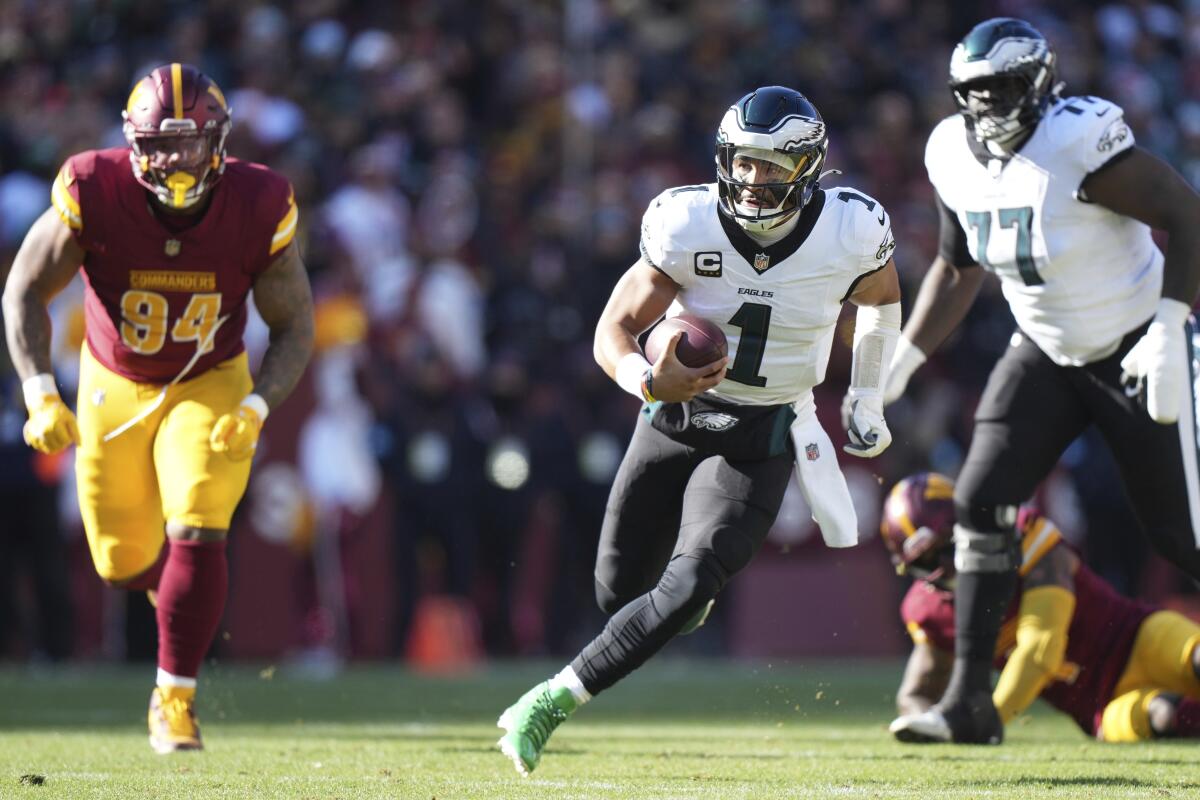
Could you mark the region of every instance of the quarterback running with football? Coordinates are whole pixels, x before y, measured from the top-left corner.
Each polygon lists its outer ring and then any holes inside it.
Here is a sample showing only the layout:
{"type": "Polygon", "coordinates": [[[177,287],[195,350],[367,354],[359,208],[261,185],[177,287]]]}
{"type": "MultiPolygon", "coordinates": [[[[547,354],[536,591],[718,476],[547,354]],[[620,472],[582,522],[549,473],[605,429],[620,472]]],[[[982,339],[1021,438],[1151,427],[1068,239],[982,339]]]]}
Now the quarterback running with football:
{"type": "Polygon", "coordinates": [[[35,222],[17,254],[2,297],[8,346],[21,378],[29,417],[23,431],[28,445],[50,454],[74,444],[80,510],[95,569],[109,585],[150,592],[158,622],[158,673],[149,708],[150,743],[158,753],[202,748],[194,707],[197,673],[221,618],[227,590],[226,537],[232,515],[246,487],[258,434],[267,414],[292,391],[310,356],[313,334],[311,289],[294,239],[298,213],[288,181],[265,167],[226,157],[225,142],[231,127],[230,110],[217,84],[192,66],[176,63],[158,67],[135,84],[122,117],[128,147],[78,153],[66,160],[52,186],[51,207],[35,222]],[[48,303],[83,268],[86,340],[82,349],[76,414],[62,400],[52,375],[48,303]],[[251,289],[260,314],[270,328],[270,341],[257,377],[252,381],[242,339],[251,289]]]}
{"type": "Polygon", "coordinates": [[[892,441],[882,414],[882,387],[900,326],[899,290],[890,220],[878,201],[852,189],[819,187],[829,142],[821,116],[804,95],[777,85],[754,90],[728,109],[718,129],[716,149],[717,182],[669,189],[650,202],[641,229],[641,258],[618,280],[595,331],[595,357],[609,377],[645,404],[610,493],[597,556],[595,586],[599,606],[612,617],[602,632],[560,673],[530,690],[502,714],[500,747],[523,775],[534,769],[552,731],[582,704],[631,673],[674,637],[701,625],[720,589],[756,554],[776,516],[794,467],[827,542],[845,546],[857,542],[857,522],[832,444],[816,420],[812,388],[823,380],[839,313],[847,299],[858,306],[854,349],[849,453],[873,458],[892,441]],[[695,314],[718,324],[728,339],[730,356],[698,368],[687,368],[675,356],[676,334],[653,365],[641,353],[636,338],[663,316],[695,314]]]}
{"type": "Polygon", "coordinates": [[[911,724],[931,735],[958,742],[1000,743],[1003,730],[991,701],[991,663],[1000,620],[1012,594],[1019,564],[1017,513],[1069,444],[1089,426],[1095,424],[1113,451],[1140,523],[1158,551],[1194,578],[1200,578],[1200,482],[1192,376],[1194,323],[1189,316],[1200,281],[1200,197],[1165,163],[1137,146],[1120,107],[1096,96],[1060,97],[1053,51],[1040,33],[1020,19],[996,18],[977,25],[953,50],[950,86],[960,111],[935,127],[927,144],[926,165],[942,216],[939,253],[925,277],[895,355],[886,392],[888,402],[901,395],[911,374],[965,317],[986,271],[995,273],[1019,328],[992,371],[976,412],[973,438],[956,487],[956,659],[949,687],[940,703],[911,724]],[[1151,228],[1170,235],[1165,259],[1151,238],[1151,228]]]}
{"type": "MultiPolygon", "coordinates": [[[[1009,723],[1039,696],[1074,720],[1085,733],[1105,742],[1137,742],[1162,737],[1200,737],[1200,626],[1178,613],[1124,598],[1079,560],[1052,521],[1023,506],[1017,516],[1020,556],[1016,594],[1006,609],[993,657],[1002,670],[992,697],[1002,723],[1009,723]]],[[[898,573],[915,578],[901,604],[901,615],[914,643],[897,696],[898,717],[890,728],[901,741],[937,741],[909,723],[942,697],[952,670],[955,634],[953,534],[955,519],[952,482],[944,476],[925,472],[908,477],[892,488],[885,505],[880,531],[898,573]]]]}

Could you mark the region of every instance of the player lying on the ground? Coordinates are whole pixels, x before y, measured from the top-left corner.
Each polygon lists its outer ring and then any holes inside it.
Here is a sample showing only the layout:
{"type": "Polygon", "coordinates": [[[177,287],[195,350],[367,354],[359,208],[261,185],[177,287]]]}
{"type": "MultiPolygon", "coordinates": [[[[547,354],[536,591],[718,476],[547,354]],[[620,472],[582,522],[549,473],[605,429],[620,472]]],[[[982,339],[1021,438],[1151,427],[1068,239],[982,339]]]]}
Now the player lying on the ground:
{"type": "Polygon", "coordinates": [[[819,112],[802,94],[780,86],[752,91],[727,111],[717,134],[717,183],[673,188],[654,198],[643,218],[640,259],[620,278],[597,325],[596,359],[615,382],[646,403],[612,487],[601,534],[595,574],[597,601],[612,617],[602,632],[559,674],[533,688],[503,713],[498,724],[507,731],[498,744],[523,775],[534,769],[551,732],[580,705],[627,676],[679,634],[699,625],[719,591],[756,554],[775,518],[797,462],[804,491],[828,541],[841,545],[857,542],[857,519],[831,443],[817,421],[812,390],[824,377],[839,311],[846,300],[858,305],[847,450],[860,457],[875,457],[892,441],[882,414],[882,386],[900,322],[899,286],[892,255],[894,245],[889,218],[878,202],[850,188],[819,188],[828,141],[819,112]],[[678,338],[669,342],[652,366],[639,349],[636,337],[664,315],[676,317],[685,311],[719,325],[728,340],[730,358],[688,368],[677,357],[678,338]]]}
{"type": "MultiPolygon", "coordinates": [[[[1006,612],[995,650],[995,664],[1003,668],[992,698],[1003,724],[1007,724],[1039,696],[1072,718],[1085,732],[1107,742],[1132,742],[1167,736],[1200,736],[1200,626],[1179,614],[1125,598],[1083,564],[1050,521],[1027,508],[1021,508],[1017,526],[1022,554],[1016,595],[1006,612]]],[[[898,573],[915,577],[900,610],[914,644],[897,697],[898,716],[889,729],[904,742],[950,742],[954,738],[942,715],[928,712],[948,685],[954,658],[954,484],[941,474],[923,473],[908,477],[894,487],[886,501],[881,531],[898,573]]]]}

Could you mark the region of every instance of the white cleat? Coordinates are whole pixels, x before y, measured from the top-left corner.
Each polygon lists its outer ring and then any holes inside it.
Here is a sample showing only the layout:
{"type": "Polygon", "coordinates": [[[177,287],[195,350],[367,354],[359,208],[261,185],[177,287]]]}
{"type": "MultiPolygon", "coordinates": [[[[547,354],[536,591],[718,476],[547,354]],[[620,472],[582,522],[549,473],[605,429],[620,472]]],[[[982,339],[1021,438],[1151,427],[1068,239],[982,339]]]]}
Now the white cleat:
{"type": "Polygon", "coordinates": [[[953,733],[946,719],[938,708],[931,708],[921,713],[904,715],[897,718],[890,724],[889,730],[899,741],[909,743],[950,743],[954,741],[953,733]]]}

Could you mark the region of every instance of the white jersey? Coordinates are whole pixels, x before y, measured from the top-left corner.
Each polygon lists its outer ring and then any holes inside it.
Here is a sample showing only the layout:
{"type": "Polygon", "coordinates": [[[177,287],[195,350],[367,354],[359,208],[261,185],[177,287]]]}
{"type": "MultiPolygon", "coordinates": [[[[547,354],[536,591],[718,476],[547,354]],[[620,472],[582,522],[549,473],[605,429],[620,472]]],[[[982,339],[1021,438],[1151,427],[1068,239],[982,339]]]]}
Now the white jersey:
{"type": "Polygon", "coordinates": [[[1111,355],[1127,333],[1152,317],[1161,293],[1163,257],[1145,224],[1086,201],[1077,194],[1086,176],[1135,144],[1120,107],[1093,96],[1059,99],[1050,106],[1032,136],[1007,163],[993,159],[981,164],[972,149],[962,116],[956,114],[940,122],[929,138],[925,158],[931,183],[961,225],[971,257],[1000,278],[1002,291],[1020,328],[1057,364],[1077,366],[1111,355]]]}
{"type": "Polygon", "coordinates": [[[725,379],[709,392],[717,399],[740,404],[765,405],[796,402],[800,417],[812,410],[811,389],[824,379],[840,308],[861,278],[887,265],[895,245],[888,216],[879,202],[853,189],[840,187],[814,193],[791,234],[770,245],[760,245],[718,210],[718,192],[715,184],[679,187],[664,192],[652,201],[643,219],[641,238],[642,257],[681,287],[666,316],[690,313],[718,323],[728,338],[730,360],[725,379]]]}

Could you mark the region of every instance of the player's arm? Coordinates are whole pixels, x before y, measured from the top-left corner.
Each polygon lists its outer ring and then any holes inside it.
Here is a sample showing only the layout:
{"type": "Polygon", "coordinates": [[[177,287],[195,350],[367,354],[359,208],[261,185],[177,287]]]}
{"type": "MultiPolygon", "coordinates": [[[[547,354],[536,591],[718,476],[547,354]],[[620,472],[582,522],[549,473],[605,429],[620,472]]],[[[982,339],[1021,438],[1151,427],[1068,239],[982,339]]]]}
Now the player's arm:
{"type": "Polygon", "coordinates": [[[939,198],[937,203],[940,217],[939,253],[924,276],[893,358],[891,371],[884,395],[885,402],[890,403],[901,397],[910,377],[961,323],[977,296],[985,274],[970,255],[966,242],[966,235],[954,214],[939,198]]]}
{"type": "Polygon", "coordinates": [[[8,349],[15,368],[20,377],[29,418],[24,428],[24,438],[29,445],[43,452],[52,453],[80,440],[75,418],[60,397],[53,377],[50,354],[52,327],[47,307],[51,299],[69,283],[83,262],[85,254],[56,210],[52,206],[38,218],[26,236],[14,260],[6,281],[3,296],[3,308],[8,349]]]}
{"type": "Polygon", "coordinates": [[[50,300],[70,282],[83,262],[85,254],[67,225],[63,223],[57,211],[51,206],[38,218],[26,236],[14,260],[4,288],[3,307],[8,348],[16,371],[23,380],[51,372],[51,322],[47,308],[50,300]]]}
{"type": "Polygon", "coordinates": [[[993,694],[993,700],[1002,721],[1006,724],[1028,707],[1059,672],[1064,662],[1068,632],[1075,607],[1074,580],[1077,558],[1064,545],[1056,545],[1039,560],[1025,577],[1016,622],[1016,643],[1002,671],[993,694]]]}
{"type": "Polygon", "coordinates": [[[685,401],[717,385],[724,377],[727,357],[698,368],[685,367],[675,356],[675,347],[682,333],[673,335],[655,364],[650,365],[638,346],[637,337],[663,316],[680,288],[671,278],[640,258],[617,282],[597,325],[594,341],[594,355],[597,362],[621,387],[640,399],[670,402],[685,401]]]}
{"type": "Polygon", "coordinates": [[[1147,410],[1155,421],[1170,425],[1178,419],[1184,388],[1188,380],[1185,332],[1185,321],[1195,301],[1200,281],[1200,198],[1187,182],[1167,164],[1140,147],[1131,146],[1085,177],[1080,188],[1080,197],[1167,233],[1169,240],[1165,256],[1162,295],[1156,315],[1147,332],[1121,362],[1126,373],[1146,383],[1147,410]]]}
{"type": "Polygon", "coordinates": [[[300,379],[312,353],[314,336],[313,305],[310,285],[297,245],[293,240],[256,279],[253,287],[255,306],[269,329],[270,340],[254,383],[254,393],[245,398],[236,410],[219,418],[209,438],[214,451],[227,452],[234,460],[248,457],[253,453],[259,432],[268,412],[285,399],[300,379]]]}
{"type": "Polygon", "coordinates": [[[1120,154],[1086,177],[1081,186],[1080,195],[1088,201],[1105,207],[1119,214],[1133,218],[1168,234],[1169,240],[1165,255],[1162,297],[1182,303],[1190,309],[1200,288],[1200,227],[1196,224],[1200,217],[1200,195],[1170,166],[1149,152],[1135,145],[1128,150],[1128,155],[1120,154]]]}
{"type": "Polygon", "coordinates": [[[850,383],[842,408],[843,424],[850,441],[843,449],[848,453],[861,457],[875,457],[884,451],[893,440],[883,415],[883,392],[901,328],[900,286],[894,260],[890,258],[882,267],[860,279],[847,298],[857,306],[850,383]]]}
{"type": "Polygon", "coordinates": [[[954,658],[953,654],[934,646],[926,640],[915,643],[906,665],[896,699],[897,711],[900,716],[924,712],[939,700],[947,687],[952,670],[954,658]]]}

